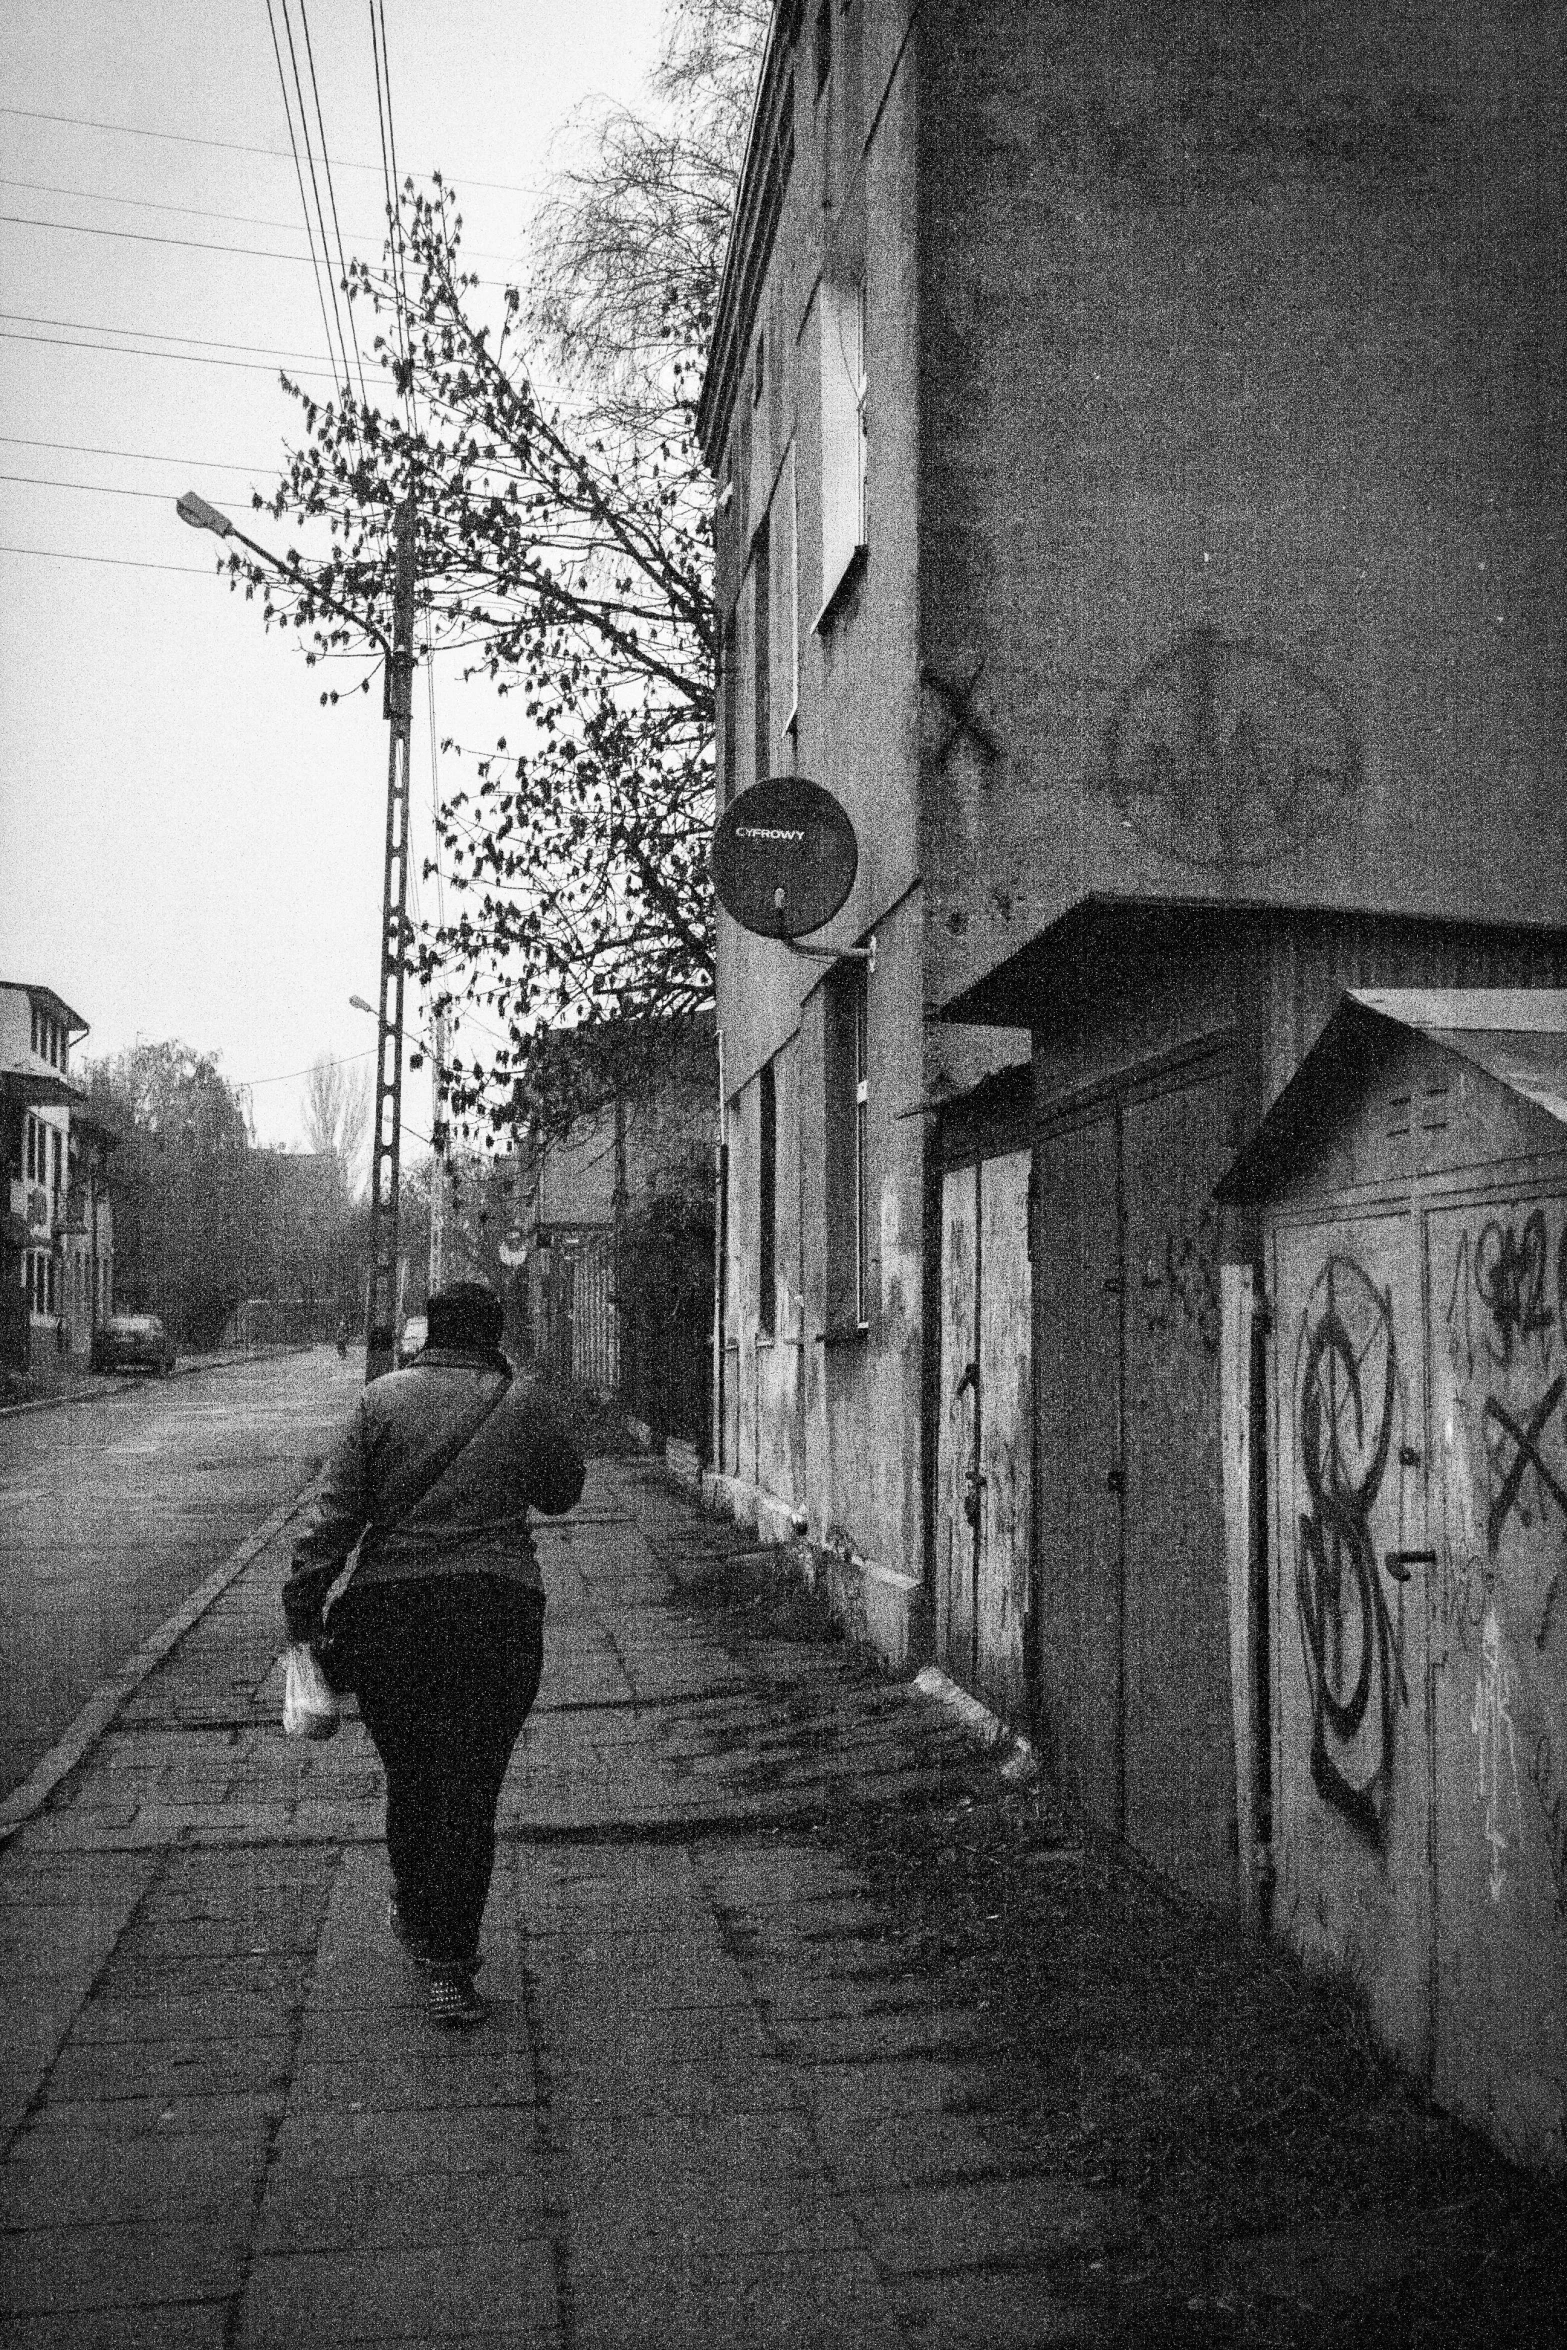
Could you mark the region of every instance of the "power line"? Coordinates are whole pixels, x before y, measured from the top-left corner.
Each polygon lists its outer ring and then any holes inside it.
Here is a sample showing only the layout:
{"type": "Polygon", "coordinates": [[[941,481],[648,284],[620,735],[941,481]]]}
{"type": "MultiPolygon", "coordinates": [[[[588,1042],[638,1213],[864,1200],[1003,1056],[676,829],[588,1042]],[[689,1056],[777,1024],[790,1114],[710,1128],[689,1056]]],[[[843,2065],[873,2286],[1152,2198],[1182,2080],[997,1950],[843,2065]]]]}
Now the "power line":
{"type": "Polygon", "coordinates": [[[113,485],[98,484],[51,477],[37,477],[16,473],[0,471],[0,482],[15,483],[142,498],[162,503],[168,502],[169,493],[165,491],[151,491],[113,485]]]}
{"type": "Polygon", "coordinates": [[[241,352],[260,357],[314,359],[315,353],[285,347],[259,346],[213,338],[173,334],[149,328],[121,329],[109,322],[65,320],[34,314],[16,313],[0,310],[0,319],[15,324],[51,327],[86,333],[125,336],[141,335],[157,341],[241,352]]]}
{"type": "Polygon", "coordinates": [[[388,136],[390,109],[389,58],[385,62],[385,101],[383,106],[383,56],[385,33],[383,14],[378,40],[375,0],[368,0],[375,78],[383,185],[392,261],[391,276],[400,358],[407,388],[404,392],[405,415],[411,432],[415,429],[409,377],[409,342],[404,319],[405,282],[401,265],[400,224],[400,195],[396,184],[395,165],[389,155],[388,136]]]}
{"type": "Polygon", "coordinates": [[[251,466],[236,462],[193,459],[187,456],[156,452],[140,452],[71,441],[56,441],[27,436],[0,434],[0,445],[32,447],[71,453],[100,455],[140,462],[151,462],[186,468],[227,471],[252,475],[268,471],[277,461],[270,457],[263,465],[251,466]]]}
{"type": "MultiPolygon", "coordinates": [[[[63,233],[140,242],[238,257],[268,258],[300,265],[313,265],[313,256],[270,249],[244,247],[230,244],[85,224],[68,223],[0,212],[0,223],[26,226],[63,233]]],[[[499,288],[505,281],[482,279],[478,283],[489,288],[499,288]]]]}
{"type": "MultiPolygon", "coordinates": [[[[94,350],[124,356],[143,356],[176,362],[211,365],[240,370],[276,374],[284,371],[268,362],[220,357],[209,353],[165,350],[137,345],[66,336],[24,333],[8,328],[0,328],[0,340],[15,340],[50,346],[94,350]]],[[[336,386],[336,377],[320,368],[289,368],[289,374],[324,378],[336,386]]]]}
{"type": "Polygon", "coordinates": [[[0,544],[0,554],[87,563],[112,567],[149,569],[200,578],[209,582],[218,575],[215,570],[189,566],[181,566],[144,559],[117,558],[70,551],[0,544]]]}
{"type": "Polygon", "coordinates": [[[268,258],[299,264],[305,263],[310,257],[271,249],[250,248],[159,234],[61,222],[0,213],[0,222],[80,235],[150,243],[242,257],[268,258]]]}
{"type": "MultiPolygon", "coordinates": [[[[168,132],[148,127],[67,115],[0,104],[0,115],[98,130],[265,157],[286,162],[291,160],[287,152],[248,144],[168,132]]],[[[498,183],[472,178],[464,180],[463,185],[527,197],[534,190],[511,183],[498,183]]],[[[377,168],[374,164],[347,162],[341,168],[374,174],[377,168]]]]}
{"type": "MultiPolygon", "coordinates": [[[[310,77],[320,135],[323,169],[331,205],[333,226],[336,237],[340,271],[350,324],[353,324],[353,294],[345,256],[317,79],[305,0],[298,1],[305,40],[310,77]]],[[[366,409],[369,405],[363,372],[363,362],[356,331],[353,338],[356,364],[359,377],[362,403],[366,409]]],[[[325,241],[325,225],[323,220],[323,245],[325,241]]]]}
{"type": "Polygon", "coordinates": [[[0,185],[35,192],[58,194],[76,200],[172,213],[191,217],[218,220],[242,225],[275,229],[288,233],[298,233],[295,222],[271,217],[236,213],[205,206],[183,205],[83,188],[61,183],[38,182],[30,179],[0,175],[0,185]]]}
{"type": "MultiPolygon", "coordinates": [[[[228,1081],[236,1089],[241,1086],[254,1087],[274,1083],[287,1082],[300,1077],[312,1075],[321,1062],[317,1060],[308,1067],[257,1079],[233,1079],[228,1081]]],[[[326,1065],[332,1067],[351,1065],[373,1057],[375,1048],[370,1048],[365,1051],[347,1056],[338,1056],[327,1060],[326,1065]]]]}
{"type": "MultiPolygon", "coordinates": [[[[56,193],[73,200],[155,211],[275,230],[285,233],[303,233],[298,224],[290,220],[231,212],[203,206],[174,204],[57,183],[46,183],[0,175],[0,187],[13,187],[31,192],[56,193]]],[[[510,264],[516,261],[516,255],[491,249],[465,248],[464,259],[484,259],[510,264]]],[[[354,231],[355,243],[366,242],[373,233],[378,239],[382,231],[354,231]]]]}
{"type": "MultiPolygon", "coordinates": [[[[266,0],[269,27],[278,71],[287,127],[304,218],[310,261],[320,309],[329,362],[335,378],[336,362],[332,352],[332,329],[328,320],[326,302],[308,202],[306,198],[293,119],[271,0],[266,0]]],[[[345,349],[344,358],[344,384],[346,393],[348,373],[345,349]]],[[[292,35],[290,30],[290,49],[292,55],[292,35]]],[[[289,28],[285,12],[285,29],[289,28]]]]}

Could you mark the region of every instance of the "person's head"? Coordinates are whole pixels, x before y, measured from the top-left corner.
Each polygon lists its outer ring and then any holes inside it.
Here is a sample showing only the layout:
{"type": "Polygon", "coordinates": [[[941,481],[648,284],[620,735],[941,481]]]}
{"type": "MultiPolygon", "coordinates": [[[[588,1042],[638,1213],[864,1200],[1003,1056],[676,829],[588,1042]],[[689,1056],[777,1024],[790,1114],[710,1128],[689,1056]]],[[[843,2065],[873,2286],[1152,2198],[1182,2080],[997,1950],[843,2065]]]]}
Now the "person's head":
{"type": "Polygon", "coordinates": [[[502,1301],[486,1282],[465,1279],[448,1285],[429,1296],[427,1308],[427,1344],[433,1349],[445,1349],[489,1355],[498,1352],[504,1324],[502,1301]]]}

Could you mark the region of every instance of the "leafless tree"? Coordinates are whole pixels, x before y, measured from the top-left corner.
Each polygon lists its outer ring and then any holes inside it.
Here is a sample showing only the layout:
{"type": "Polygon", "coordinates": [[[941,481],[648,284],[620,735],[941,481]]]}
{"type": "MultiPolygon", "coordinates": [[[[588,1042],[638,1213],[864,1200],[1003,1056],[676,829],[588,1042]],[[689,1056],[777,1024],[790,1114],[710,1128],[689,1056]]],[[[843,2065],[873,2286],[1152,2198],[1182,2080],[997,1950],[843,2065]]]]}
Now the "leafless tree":
{"type": "Polygon", "coordinates": [[[389,252],[401,265],[350,263],[350,279],[384,319],[375,347],[397,397],[389,407],[343,399],[321,403],[294,385],[307,427],[271,511],[330,524],[334,552],[283,584],[236,555],[228,568],[267,620],[301,628],[310,660],[355,645],[335,607],[388,613],[391,511],[411,488],[417,498],[419,599],[435,646],[456,648],[518,708],[510,741],[445,745],[463,764],[445,802],[448,920],[420,942],[421,974],[446,1003],[475,1000],[503,1039],[487,1061],[450,1064],[450,1101],[457,1121],[552,1116],[547,1039],[582,1022],[624,1026],[688,1012],[711,1001],[713,958],[707,856],[712,816],[715,627],[712,585],[712,491],[694,437],[695,408],[767,9],[760,0],[671,0],[660,62],[643,108],[593,108],[576,121],[544,222],[544,258],[530,283],[507,287],[497,326],[463,257],[457,197],[437,176],[427,193],[404,188],[389,252]]]}
{"type": "Polygon", "coordinates": [[[372,1077],[367,1067],[342,1062],[323,1054],[316,1058],[306,1083],[305,1126],[310,1149],[335,1159],[345,1195],[352,1197],[357,1192],[371,1120],[372,1077]]]}

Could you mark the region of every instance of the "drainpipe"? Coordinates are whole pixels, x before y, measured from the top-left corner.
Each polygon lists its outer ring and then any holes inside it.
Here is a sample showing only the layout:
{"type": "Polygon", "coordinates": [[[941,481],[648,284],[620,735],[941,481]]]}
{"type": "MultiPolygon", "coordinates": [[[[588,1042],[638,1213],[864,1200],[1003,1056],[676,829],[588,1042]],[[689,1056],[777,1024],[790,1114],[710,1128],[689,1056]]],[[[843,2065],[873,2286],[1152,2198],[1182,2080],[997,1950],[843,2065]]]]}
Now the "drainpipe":
{"type": "Polygon", "coordinates": [[[723,1030],[716,1030],[718,1073],[718,1120],[715,1159],[716,1173],[714,1351],[714,1419],[712,1457],[718,1474],[726,1474],[723,1447],[725,1419],[725,1349],[728,1236],[728,1151],[726,1131],[723,1030]]]}

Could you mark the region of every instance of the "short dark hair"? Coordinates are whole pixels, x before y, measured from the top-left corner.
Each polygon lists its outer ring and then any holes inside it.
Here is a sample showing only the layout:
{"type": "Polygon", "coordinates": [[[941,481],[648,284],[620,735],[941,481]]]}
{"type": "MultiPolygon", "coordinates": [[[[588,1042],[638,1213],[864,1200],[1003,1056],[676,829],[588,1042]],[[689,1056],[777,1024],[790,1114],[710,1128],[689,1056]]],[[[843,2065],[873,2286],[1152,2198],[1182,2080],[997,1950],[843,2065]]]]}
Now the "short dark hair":
{"type": "Polygon", "coordinates": [[[498,1350],[504,1326],[504,1310],[499,1296],[486,1282],[463,1279],[430,1295],[427,1308],[427,1343],[432,1347],[491,1354],[498,1350]]]}

